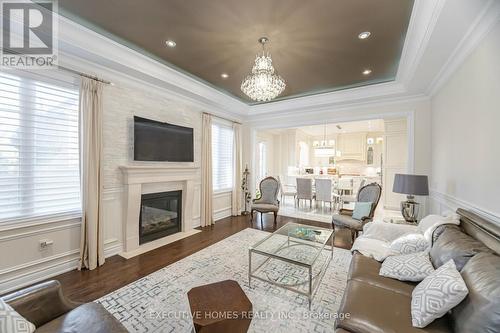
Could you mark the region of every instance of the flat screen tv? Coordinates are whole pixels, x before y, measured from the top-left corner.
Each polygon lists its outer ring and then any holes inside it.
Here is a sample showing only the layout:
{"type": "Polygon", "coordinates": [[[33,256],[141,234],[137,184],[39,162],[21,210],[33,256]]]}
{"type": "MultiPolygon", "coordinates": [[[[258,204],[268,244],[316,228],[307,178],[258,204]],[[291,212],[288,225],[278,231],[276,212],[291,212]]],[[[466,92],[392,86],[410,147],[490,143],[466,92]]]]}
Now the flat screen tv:
{"type": "Polygon", "coordinates": [[[139,161],[183,162],[194,162],[194,149],[193,128],[184,127],[156,121],[134,116],[134,160],[139,161]]]}

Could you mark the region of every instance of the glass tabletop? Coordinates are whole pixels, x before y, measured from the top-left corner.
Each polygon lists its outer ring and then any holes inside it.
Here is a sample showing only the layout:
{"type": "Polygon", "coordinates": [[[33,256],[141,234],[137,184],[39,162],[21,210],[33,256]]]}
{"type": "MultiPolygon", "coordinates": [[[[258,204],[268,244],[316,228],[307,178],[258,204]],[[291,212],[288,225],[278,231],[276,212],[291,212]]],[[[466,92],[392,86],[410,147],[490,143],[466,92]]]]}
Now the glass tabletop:
{"type": "Polygon", "coordinates": [[[288,223],[262,240],[253,245],[249,250],[266,255],[277,257],[300,264],[313,265],[330,238],[333,234],[333,230],[330,229],[295,223],[288,223]]]}

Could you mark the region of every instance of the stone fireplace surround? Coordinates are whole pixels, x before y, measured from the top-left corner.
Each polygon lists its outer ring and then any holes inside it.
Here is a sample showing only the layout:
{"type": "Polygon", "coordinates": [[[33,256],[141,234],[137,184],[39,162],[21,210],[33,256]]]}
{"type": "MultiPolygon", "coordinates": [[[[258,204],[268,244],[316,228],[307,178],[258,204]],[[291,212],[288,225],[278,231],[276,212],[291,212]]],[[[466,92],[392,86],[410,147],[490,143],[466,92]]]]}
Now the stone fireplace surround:
{"type": "Polygon", "coordinates": [[[127,259],[154,249],[194,234],[201,231],[192,228],[193,217],[194,189],[194,183],[198,175],[199,168],[195,167],[141,166],[121,166],[125,191],[125,200],[123,226],[124,251],[120,255],[127,259]],[[139,245],[139,219],[141,200],[141,195],[144,194],[162,192],[175,190],[182,190],[182,211],[181,232],[176,233],[141,245],[139,245]]]}

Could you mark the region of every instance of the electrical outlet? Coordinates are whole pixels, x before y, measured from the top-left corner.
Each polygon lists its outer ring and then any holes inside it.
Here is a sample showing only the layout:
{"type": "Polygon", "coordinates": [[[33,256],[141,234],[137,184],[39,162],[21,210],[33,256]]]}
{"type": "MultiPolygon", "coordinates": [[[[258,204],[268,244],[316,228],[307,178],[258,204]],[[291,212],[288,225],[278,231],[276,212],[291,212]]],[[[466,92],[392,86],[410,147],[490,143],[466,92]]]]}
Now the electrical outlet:
{"type": "Polygon", "coordinates": [[[53,240],[45,239],[39,241],[39,246],[40,250],[44,250],[53,245],[53,240]]]}

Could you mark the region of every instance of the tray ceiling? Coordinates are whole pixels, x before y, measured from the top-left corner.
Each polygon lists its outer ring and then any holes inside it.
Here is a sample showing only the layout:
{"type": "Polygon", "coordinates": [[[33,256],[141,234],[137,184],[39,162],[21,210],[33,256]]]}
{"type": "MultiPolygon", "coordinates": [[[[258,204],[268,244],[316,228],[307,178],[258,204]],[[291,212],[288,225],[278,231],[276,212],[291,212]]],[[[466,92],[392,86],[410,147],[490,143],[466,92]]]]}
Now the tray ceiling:
{"type": "Polygon", "coordinates": [[[59,6],[63,14],[126,45],[175,67],[197,78],[246,102],[251,102],[240,90],[241,81],[249,73],[255,57],[260,50],[257,40],[262,36],[270,37],[269,51],[272,55],[275,67],[288,86],[280,98],[287,98],[349,88],[394,80],[400,58],[414,0],[307,0],[256,0],[252,1],[234,0],[152,0],[148,1],[126,0],[59,0],[59,6]],[[371,31],[369,39],[360,40],[357,35],[365,31],[371,31]],[[164,43],[168,40],[175,41],[176,47],[170,48],[164,43]],[[371,74],[363,76],[364,69],[371,69],[371,74]],[[227,73],[230,77],[222,78],[221,73],[227,73]]]}

